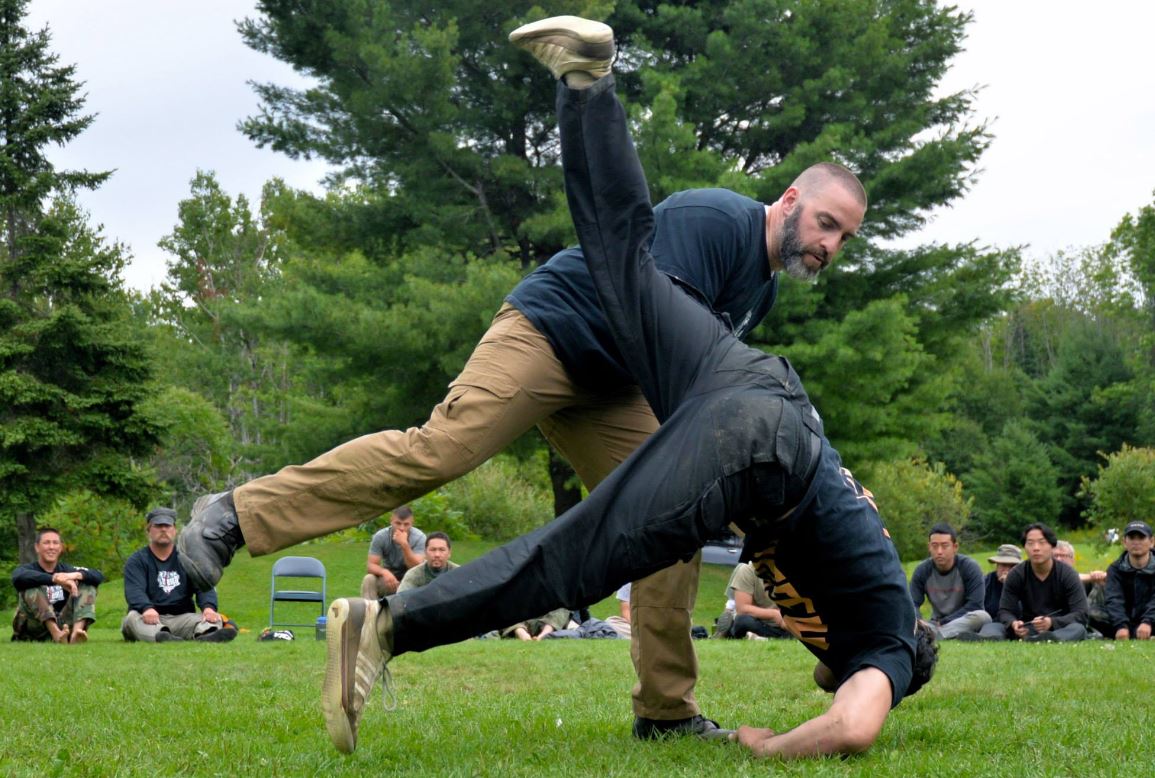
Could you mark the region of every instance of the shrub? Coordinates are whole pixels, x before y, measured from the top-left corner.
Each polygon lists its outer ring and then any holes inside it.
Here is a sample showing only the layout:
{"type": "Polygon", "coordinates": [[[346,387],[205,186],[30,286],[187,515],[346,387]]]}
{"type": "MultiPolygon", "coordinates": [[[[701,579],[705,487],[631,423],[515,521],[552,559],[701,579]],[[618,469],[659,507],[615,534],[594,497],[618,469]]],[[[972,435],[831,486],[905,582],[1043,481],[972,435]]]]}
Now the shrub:
{"type": "Polygon", "coordinates": [[[924,558],[927,553],[927,534],[930,527],[939,522],[947,522],[961,532],[966,525],[970,514],[970,501],[963,497],[962,484],[939,463],[930,464],[918,458],[911,460],[899,460],[874,464],[869,469],[869,489],[875,496],[878,507],[901,559],[907,561],[924,558]]]}
{"type": "Polygon", "coordinates": [[[1155,448],[1133,448],[1124,444],[1121,450],[1105,457],[1108,464],[1099,466],[1097,477],[1093,480],[1083,476],[1080,497],[1089,499],[1088,520],[1094,526],[1100,529],[1111,527],[1121,528],[1130,521],[1139,520],[1150,522],[1155,519],[1155,448]]]}
{"type": "Polygon", "coordinates": [[[453,509],[460,512],[468,529],[485,540],[508,540],[538,527],[552,519],[552,496],[548,489],[532,481],[522,473],[522,466],[512,458],[503,456],[490,460],[465,477],[445,486],[442,490],[453,509]]]}

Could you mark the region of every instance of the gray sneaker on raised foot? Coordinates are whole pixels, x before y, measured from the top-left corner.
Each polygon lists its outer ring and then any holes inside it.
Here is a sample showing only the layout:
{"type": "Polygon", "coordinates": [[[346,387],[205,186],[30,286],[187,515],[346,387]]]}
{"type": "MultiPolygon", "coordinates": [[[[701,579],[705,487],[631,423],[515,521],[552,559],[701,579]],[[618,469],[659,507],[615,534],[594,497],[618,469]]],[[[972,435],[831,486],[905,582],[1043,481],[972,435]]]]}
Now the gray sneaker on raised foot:
{"type": "Polygon", "coordinates": [[[560,79],[568,73],[575,71],[585,72],[595,79],[600,78],[610,73],[615,54],[612,28],[603,23],[574,16],[556,16],[522,26],[514,30],[508,38],[512,43],[526,50],[547,67],[556,78],[560,79]]]}
{"type": "Polygon", "coordinates": [[[245,544],[231,491],[203,496],[194,504],[189,522],[178,535],[176,543],[180,563],[189,579],[189,583],[195,591],[207,591],[217,584],[236,551],[245,544]]]}
{"type": "Polygon", "coordinates": [[[390,694],[390,680],[386,666],[391,657],[392,635],[392,620],[388,609],[375,599],[343,598],[334,601],[329,608],[327,619],[327,660],[322,692],[322,710],[330,737],[337,750],[343,753],[352,753],[356,748],[358,728],[366,700],[378,677],[384,673],[385,695],[390,694]]]}

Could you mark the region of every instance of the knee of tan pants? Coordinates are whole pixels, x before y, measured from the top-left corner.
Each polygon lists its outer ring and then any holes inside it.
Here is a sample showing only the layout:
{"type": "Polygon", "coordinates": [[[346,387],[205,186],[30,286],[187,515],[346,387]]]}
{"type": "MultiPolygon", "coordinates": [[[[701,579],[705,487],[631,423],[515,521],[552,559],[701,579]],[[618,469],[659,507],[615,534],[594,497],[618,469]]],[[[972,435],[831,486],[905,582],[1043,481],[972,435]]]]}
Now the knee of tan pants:
{"type": "Polygon", "coordinates": [[[687,563],[680,563],[634,583],[631,587],[631,654],[639,680],[633,691],[633,704],[635,715],[646,718],[668,720],[687,718],[701,713],[693,693],[699,671],[691,637],[692,611],[696,597],[700,567],[700,553],[687,563]]]}
{"type": "Polygon", "coordinates": [[[383,579],[373,574],[366,574],[362,580],[360,597],[364,599],[379,599],[394,592],[387,589],[384,583],[383,579]]]}

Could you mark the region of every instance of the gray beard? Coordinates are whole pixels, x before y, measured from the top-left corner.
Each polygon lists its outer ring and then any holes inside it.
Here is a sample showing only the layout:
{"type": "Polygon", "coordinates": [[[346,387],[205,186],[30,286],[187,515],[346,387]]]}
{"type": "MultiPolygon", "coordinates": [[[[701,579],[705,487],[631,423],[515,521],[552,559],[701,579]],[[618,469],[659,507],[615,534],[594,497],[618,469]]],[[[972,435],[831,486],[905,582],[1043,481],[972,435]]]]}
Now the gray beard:
{"type": "Polygon", "coordinates": [[[817,279],[820,269],[812,269],[805,262],[806,251],[798,236],[798,224],[802,209],[800,205],[787,217],[783,224],[782,236],[779,249],[781,262],[787,275],[806,283],[814,283],[817,279]]]}

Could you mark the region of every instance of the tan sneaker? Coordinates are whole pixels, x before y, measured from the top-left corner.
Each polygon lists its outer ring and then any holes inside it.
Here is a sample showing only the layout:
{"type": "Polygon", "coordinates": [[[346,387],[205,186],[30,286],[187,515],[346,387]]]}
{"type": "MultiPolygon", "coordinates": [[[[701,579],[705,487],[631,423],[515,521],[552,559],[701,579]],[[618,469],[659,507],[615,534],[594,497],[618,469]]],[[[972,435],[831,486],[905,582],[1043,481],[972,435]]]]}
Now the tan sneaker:
{"type": "Polygon", "coordinates": [[[612,28],[603,23],[574,16],[557,16],[521,26],[510,34],[509,39],[512,43],[528,51],[558,79],[573,71],[587,72],[594,80],[610,73],[615,54],[612,28]]]}
{"type": "Polygon", "coordinates": [[[329,608],[327,619],[327,666],[322,691],[322,708],[329,734],[335,747],[343,753],[352,753],[356,747],[358,728],[366,700],[392,655],[382,646],[391,644],[392,622],[387,608],[382,610],[379,601],[356,598],[334,600],[329,608]]]}

